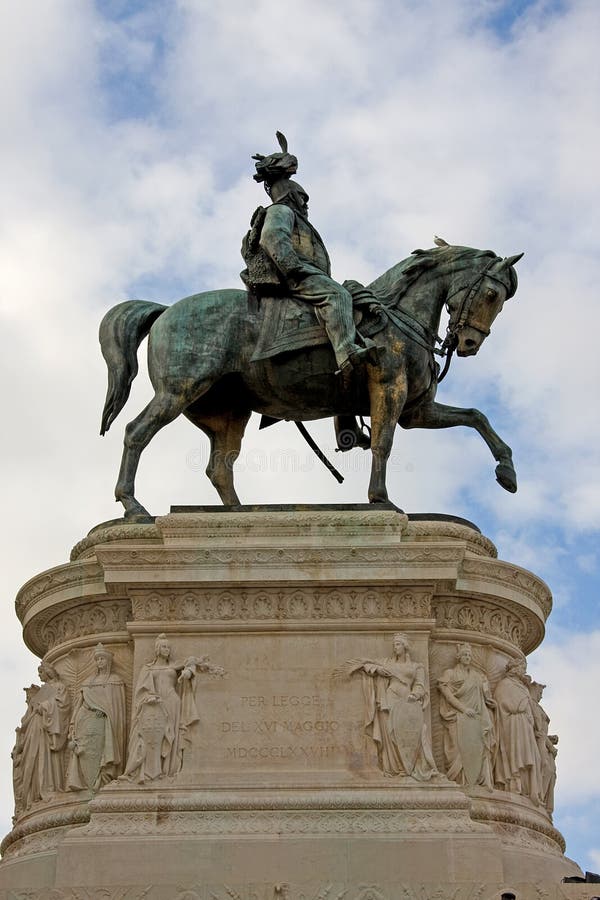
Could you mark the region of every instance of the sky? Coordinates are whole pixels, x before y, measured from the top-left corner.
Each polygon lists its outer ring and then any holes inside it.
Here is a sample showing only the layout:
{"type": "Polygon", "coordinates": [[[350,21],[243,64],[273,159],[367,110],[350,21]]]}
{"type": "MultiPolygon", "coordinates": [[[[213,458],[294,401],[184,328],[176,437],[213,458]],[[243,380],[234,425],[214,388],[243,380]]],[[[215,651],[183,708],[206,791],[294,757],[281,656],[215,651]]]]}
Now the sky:
{"type": "MultiPolygon", "coordinates": [[[[334,278],[370,281],[418,247],[432,247],[434,233],[455,244],[494,249],[501,257],[525,251],[518,265],[519,285],[477,357],[456,361],[437,396],[441,402],[482,409],[513,449],[520,490],[512,496],[495,484],[493,459],[474,431],[397,432],[388,479],[390,498],[408,512],[443,512],[473,520],[497,545],[500,557],[533,570],[551,585],[555,603],[543,646],[530,657],[529,672],[547,686],[543,702],[559,740],[556,824],[567,840],[567,853],[585,869],[600,871],[597,685],[600,680],[599,556],[600,496],[597,336],[600,332],[599,186],[600,6],[596,0],[370,0],[211,2],[207,0],[23,0],[0,7],[0,66],[2,213],[0,221],[0,300],[4,426],[2,443],[4,604],[0,619],[0,672],[7,685],[2,697],[5,731],[0,737],[0,832],[10,830],[11,788],[10,749],[24,706],[20,687],[37,680],[36,661],[22,643],[12,599],[31,575],[67,560],[70,548],[96,524],[121,514],[113,499],[124,426],[152,396],[143,360],[127,406],[106,437],[97,435],[107,378],[97,342],[97,327],[106,310],[120,300],[138,298],[168,303],[201,290],[241,286],[239,246],[252,212],[265,196],[253,179],[252,153],[277,150],[274,133],[281,129],[300,162],[298,178],[311,195],[310,214],[331,252],[334,278]]],[[[290,422],[259,433],[255,416],[249,426],[236,474],[241,502],[366,502],[368,455],[358,450],[334,461],[347,477],[340,487],[311,456],[290,422]]],[[[175,505],[219,502],[205,475],[207,439],[182,419],[160,433],[142,456],[137,497],[156,515],[175,505]]],[[[311,434],[333,455],[332,423],[312,423],[311,434]]]]}

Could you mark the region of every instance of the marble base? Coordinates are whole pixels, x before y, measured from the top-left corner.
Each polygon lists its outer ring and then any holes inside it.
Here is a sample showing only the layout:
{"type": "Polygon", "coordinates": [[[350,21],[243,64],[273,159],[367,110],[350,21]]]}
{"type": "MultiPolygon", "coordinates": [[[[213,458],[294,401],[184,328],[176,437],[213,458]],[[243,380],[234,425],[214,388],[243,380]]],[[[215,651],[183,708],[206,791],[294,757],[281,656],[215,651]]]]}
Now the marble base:
{"type": "Polygon", "coordinates": [[[98,792],[58,791],[19,810],[11,833],[3,841],[0,868],[0,900],[30,897],[172,900],[374,900],[442,898],[488,900],[510,890],[520,899],[597,896],[593,885],[561,884],[562,877],[581,873],[564,855],[564,842],[545,807],[510,791],[460,785],[447,779],[438,680],[455,661],[458,642],[470,642],[476,667],[496,684],[508,661],[522,657],[540,644],[552,602],[547,586],[533,574],[496,558],[495,546],[469,523],[458,520],[410,518],[394,508],[184,508],[146,524],[110,523],[96,528],[73,549],[70,562],[34,577],[18,593],[17,608],[27,645],[54,667],[74,699],[89,673],[95,645],[100,641],[114,654],[113,670],[126,684],[129,728],[136,714],[139,683],[154,655],[157,635],[165,634],[174,661],[206,656],[225,673],[198,671],[193,682],[198,716],[186,727],[181,772],[112,782],[98,792]],[[395,632],[405,633],[430,699],[423,704],[424,727],[438,773],[422,778],[384,774],[376,743],[365,729],[365,695],[361,678],[340,676],[345,660],[389,658],[395,632]]]}

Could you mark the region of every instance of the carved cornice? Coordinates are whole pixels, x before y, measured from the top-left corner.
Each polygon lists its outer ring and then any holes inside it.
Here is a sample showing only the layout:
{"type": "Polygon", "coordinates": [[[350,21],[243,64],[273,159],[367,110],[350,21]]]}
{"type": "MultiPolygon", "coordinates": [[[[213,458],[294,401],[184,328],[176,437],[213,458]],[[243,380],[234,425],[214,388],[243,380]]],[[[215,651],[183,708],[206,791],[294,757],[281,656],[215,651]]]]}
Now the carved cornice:
{"type": "Polygon", "coordinates": [[[153,524],[128,524],[124,523],[101,528],[93,531],[75,545],[70,553],[70,560],[73,561],[93,555],[94,549],[97,545],[127,540],[161,542],[161,535],[159,529],[153,524]]]}
{"type": "Polygon", "coordinates": [[[93,560],[66,564],[46,571],[29,580],[18,592],[15,603],[16,612],[22,624],[31,610],[39,599],[65,589],[72,588],[80,592],[80,596],[91,593],[90,588],[97,587],[99,593],[104,594],[103,571],[97,562],[93,560]]]}
{"type": "Polygon", "coordinates": [[[465,525],[449,521],[427,520],[413,521],[409,520],[405,539],[412,537],[420,541],[446,539],[465,541],[469,544],[469,550],[481,556],[492,558],[497,558],[497,549],[491,540],[484,535],[465,525]]]}
{"type": "Polygon", "coordinates": [[[327,511],[293,510],[244,512],[194,513],[174,513],[156,518],[156,525],[165,538],[194,537],[204,539],[214,536],[225,537],[247,533],[297,537],[315,530],[337,534],[341,529],[345,535],[361,534],[367,531],[382,530],[391,535],[405,531],[408,524],[407,515],[394,510],[380,510],[372,508],[365,510],[340,509],[327,511]]]}
{"type": "MultiPolygon", "coordinates": [[[[65,828],[84,824],[89,821],[90,815],[87,805],[81,805],[77,807],[46,813],[36,814],[23,823],[16,825],[0,844],[0,853],[5,857],[17,851],[11,849],[13,845],[32,835],[44,832],[60,830],[55,836],[56,840],[60,839],[65,828]]],[[[25,852],[33,852],[28,848],[25,852]]]]}
{"type": "Polygon", "coordinates": [[[208,621],[319,620],[431,618],[431,590],[399,590],[374,588],[332,589],[304,588],[285,590],[275,588],[231,590],[157,590],[147,594],[132,593],[133,618],[138,621],[208,621]]]}
{"type": "Polygon", "coordinates": [[[550,590],[543,580],[526,570],[507,562],[468,558],[464,558],[461,567],[461,574],[465,576],[478,577],[502,586],[515,588],[518,593],[527,595],[543,613],[544,621],[549,615],[552,608],[552,596],[550,590]]]}
{"type": "Polygon", "coordinates": [[[563,836],[551,823],[545,814],[531,807],[527,808],[523,802],[505,803],[496,796],[493,800],[480,800],[473,798],[471,808],[471,815],[474,820],[487,823],[498,831],[498,826],[502,826],[502,835],[512,835],[517,844],[522,836],[521,831],[533,832],[544,836],[553,846],[555,852],[564,853],[566,846],[563,836]]]}
{"type": "Polygon", "coordinates": [[[306,811],[383,810],[451,811],[457,816],[468,816],[470,805],[469,798],[453,784],[446,782],[448,787],[416,786],[414,780],[408,778],[392,789],[339,789],[313,790],[276,789],[253,792],[240,789],[236,791],[200,790],[177,788],[158,792],[147,788],[134,788],[128,783],[120,787],[112,786],[94,797],[89,806],[91,815],[130,813],[160,813],[233,812],[306,811]]]}

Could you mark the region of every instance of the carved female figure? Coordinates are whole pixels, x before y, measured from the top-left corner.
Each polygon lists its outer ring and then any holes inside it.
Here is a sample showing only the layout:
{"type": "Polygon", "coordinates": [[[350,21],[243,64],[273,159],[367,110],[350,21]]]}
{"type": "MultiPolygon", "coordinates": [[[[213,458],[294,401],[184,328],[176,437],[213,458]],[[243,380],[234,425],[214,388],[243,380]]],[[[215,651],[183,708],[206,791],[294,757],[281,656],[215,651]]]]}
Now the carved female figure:
{"type": "Polygon", "coordinates": [[[501,789],[521,794],[530,798],[535,805],[540,805],[541,783],[540,779],[541,763],[535,734],[532,704],[528,686],[530,680],[526,674],[526,665],[525,660],[518,659],[507,662],[505,675],[498,683],[494,696],[497,704],[498,718],[498,748],[495,765],[495,784],[501,789]]]}
{"type": "Polygon", "coordinates": [[[171,662],[171,648],[165,634],[159,634],[155,642],[155,654],[152,660],[142,666],[134,691],[131,729],[127,763],[123,777],[131,780],[135,776],[140,783],[160,777],[176,775],[181,769],[185,747],[190,743],[189,728],[199,718],[194,695],[194,682],[197,671],[223,675],[223,669],[210,663],[207,657],[198,658],[190,657],[182,663],[171,662]]]}
{"type": "Polygon", "coordinates": [[[40,686],[32,684],[24,689],[26,695],[27,709],[21,720],[20,724],[16,729],[16,736],[15,745],[12,751],[11,756],[13,763],[13,787],[15,803],[15,814],[18,815],[23,809],[24,804],[23,797],[23,791],[24,787],[23,780],[23,755],[25,744],[25,739],[30,721],[35,715],[33,704],[35,696],[40,691],[40,686]]]}
{"type": "Polygon", "coordinates": [[[491,791],[493,787],[492,762],[495,745],[494,725],[491,711],[497,706],[491,695],[487,679],[472,666],[472,649],[469,643],[461,643],[457,649],[457,664],[444,672],[438,682],[440,694],[440,715],[445,725],[443,746],[447,765],[447,777],[463,785],[470,786],[483,785],[491,791]]]}
{"type": "Polygon", "coordinates": [[[394,657],[377,660],[370,659],[350,660],[345,667],[348,675],[361,672],[366,709],[365,730],[376,744],[379,764],[385,776],[406,775],[419,780],[427,780],[438,773],[434,762],[424,713],[429,701],[424,666],[411,659],[409,642],[406,634],[395,634],[393,640],[394,657]]]}
{"type": "Polygon", "coordinates": [[[36,801],[47,800],[53,792],[64,790],[64,752],[66,745],[70,705],[70,700],[66,686],[62,683],[56,670],[43,660],[38,669],[42,684],[34,693],[33,686],[27,692],[29,706],[21,724],[21,733],[18,737],[19,755],[19,777],[22,806],[25,810],[36,801]]]}
{"type": "Polygon", "coordinates": [[[554,791],[556,779],[556,763],[558,735],[549,735],[549,716],[540,704],[545,686],[533,680],[528,686],[532,702],[532,709],[534,721],[534,727],[541,763],[541,800],[547,811],[551,815],[554,809],[554,791]]]}
{"type": "Polygon", "coordinates": [[[76,698],[69,728],[69,747],[72,752],[67,772],[66,786],[68,790],[95,790],[114,779],[122,772],[125,760],[125,686],[122,680],[111,672],[113,656],[101,643],[94,650],[95,673],[85,680],[81,686],[76,698]]]}

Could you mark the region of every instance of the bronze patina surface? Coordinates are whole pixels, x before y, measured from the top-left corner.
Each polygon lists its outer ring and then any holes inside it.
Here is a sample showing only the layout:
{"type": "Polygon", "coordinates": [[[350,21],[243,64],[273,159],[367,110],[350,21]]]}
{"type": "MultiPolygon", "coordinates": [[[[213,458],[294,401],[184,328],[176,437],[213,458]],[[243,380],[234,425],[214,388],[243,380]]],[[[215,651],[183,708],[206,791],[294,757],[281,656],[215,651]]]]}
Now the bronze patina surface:
{"type": "Polygon", "coordinates": [[[233,466],[252,410],[272,420],[307,421],[336,416],[338,437],[345,424],[352,435],[355,416],[370,416],[372,465],[368,496],[370,503],[387,502],[386,467],[397,424],[405,428],[473,427],[482,437],[497,462],[496,479],[507,491],[517,491],[511,451],[480,411],[435,403],[439,369],[434,357],[441,314],[446,307],[450,318],[443,349],[448,357],[476,355],[504,304],[517,291],[515,265],[522,254],[503,258],[490,251],[451,245],[436,237],[434,249],[417,250],[365,287],[355,282],[336,283],[332,278],[324,242],[307,219],[308,195],[291,177],[298,165],[280,134],[281,153],[257,157],[255,180],[263,182],[272,202],[266,209],[258,207],[241,249],[248,268],[241,274],[249,290],[224,289],[191,295],[169,307],[145,301],[127,301],[110,309],[100,325],[100,340],[109,380],[101,433],[108,429],[126,402],[137,367],[137,348],[149,333],[148,368],[156,396],[126,428],[121,468],[115,493],[130,520],[149,515],[133,494],[140,454],[160,429],[182,413],[208,435],[212,445],[207,474],[225,504],[240,504],[233,482],[233,466]]]}

